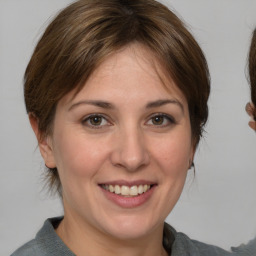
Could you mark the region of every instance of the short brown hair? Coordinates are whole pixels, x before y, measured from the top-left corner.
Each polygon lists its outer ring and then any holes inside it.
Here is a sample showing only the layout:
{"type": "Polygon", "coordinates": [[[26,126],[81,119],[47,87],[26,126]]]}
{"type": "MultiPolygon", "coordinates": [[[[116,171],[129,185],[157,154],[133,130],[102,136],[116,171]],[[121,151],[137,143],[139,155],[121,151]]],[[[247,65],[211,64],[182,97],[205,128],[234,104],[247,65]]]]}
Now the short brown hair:
{"type": "MultiPolygon", "coordinates": [[[[210,91],[210,83],[208,67],[203,53],[196,41],[179,18],[165,6],[154,0],[80,0],[70,5],[58,14],[47,28],[36,47],[26,70],[24,80],[24,91],[26,108],[28,113],[32,113],[37,117],[40,131],[42,135],[50,134],[57,104],[64,95],[75,89],[79,91],[84,85],[87,79],[107,56],[131,43],[137,42],[148,48],[160,61],[165,70],[170,76],[184,95],[188,103],[191,125],[193,141],[196,148],[208,117],[208,108],[207,103],[210,91]]],[[[51,185],[56,184],[60,187],[60,183],[57,170],[51,169],[51,185]]]]}
{"type": "MultiPolygon", "coordinates": [[[[249,53],[249,74],[251,90],[251,99],[255,107],[256,107],[256,28],[253,32],[251,42],[249,53]]],[[[256,109],[254,109],[254,118],[256,121],[256,109]]]]}

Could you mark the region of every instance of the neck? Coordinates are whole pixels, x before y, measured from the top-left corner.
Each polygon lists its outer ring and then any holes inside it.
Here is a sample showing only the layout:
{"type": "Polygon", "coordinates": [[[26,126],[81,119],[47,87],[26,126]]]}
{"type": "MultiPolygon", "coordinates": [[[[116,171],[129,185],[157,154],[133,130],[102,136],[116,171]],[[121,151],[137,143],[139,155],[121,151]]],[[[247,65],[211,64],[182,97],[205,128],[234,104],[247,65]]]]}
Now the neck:
{"type": "Polygon", "coordinates": [[[121,255],[124,256],[152,256],[159,255],[167,256],[167,254],[163,247],[162,243],[163,237],[163,227],[164,223],[149,234],[135,239],[124,240],[109,236],[110,235],[100,231],[89,225],[78,218],[73,218],[72,215],[65,214],[65,216],[63,220],[60,224],[56,231],[59,236],[75,255],[79,256],[86,255],[90,256],[94,255],[117,256],[121,255]]]}

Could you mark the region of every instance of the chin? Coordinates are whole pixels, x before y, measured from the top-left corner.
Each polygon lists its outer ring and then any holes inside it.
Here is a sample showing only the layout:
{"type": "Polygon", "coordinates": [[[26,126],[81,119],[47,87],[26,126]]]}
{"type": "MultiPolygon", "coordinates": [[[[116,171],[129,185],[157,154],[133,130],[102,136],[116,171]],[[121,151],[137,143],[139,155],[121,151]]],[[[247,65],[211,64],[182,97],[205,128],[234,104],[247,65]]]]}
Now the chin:
{"type": "Polygon", "coordinates": [[[163,223],[155,223],[146,219],[145,217],[140,218],[139,219],[137,215],[137,218],[128,218],[130,217],[121,218],[117,220],[116,221],[112,220],[111,227],[109,224],[106,228],[107,233],[113,237],[114,237],[120,240],[132,240],[142,238],[152,233],[152,231],[158,227],[162,228],[163,223]]]}

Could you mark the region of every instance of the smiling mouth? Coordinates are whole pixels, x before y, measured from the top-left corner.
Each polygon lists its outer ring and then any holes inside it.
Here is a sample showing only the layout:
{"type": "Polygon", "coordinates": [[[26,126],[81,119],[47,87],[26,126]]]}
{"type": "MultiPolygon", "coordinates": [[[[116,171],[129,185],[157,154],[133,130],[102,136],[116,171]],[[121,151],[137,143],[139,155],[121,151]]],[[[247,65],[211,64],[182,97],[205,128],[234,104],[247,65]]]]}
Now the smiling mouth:
{"type": "Polygon", "coordinates": [[[100,185],[103,189],[112,193],[126,197],[133,197],[138,196],[150,190],[154,185],[148,184],[140,185],[136,186],[138,185],[129,186],[131,187],[124,185],[109,185],[103,184],[101,185],[100,185]]]}

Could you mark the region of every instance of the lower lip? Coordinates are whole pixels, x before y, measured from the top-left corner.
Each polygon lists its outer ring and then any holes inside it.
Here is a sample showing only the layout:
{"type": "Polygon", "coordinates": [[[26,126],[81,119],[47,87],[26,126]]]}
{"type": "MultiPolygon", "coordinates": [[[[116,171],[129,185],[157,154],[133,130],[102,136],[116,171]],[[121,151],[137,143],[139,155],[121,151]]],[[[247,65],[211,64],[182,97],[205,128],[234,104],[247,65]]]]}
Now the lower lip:
{"type": "Polygon", "coordinates": [[[144,193],[137,196],[129,197],[125,197],[108,191],[100,187],[104,194],[107,198],[108,199],[113,202],[117,205],[123,208],[133,208],[138,207],[144,204],[149,200],[153,193],[156,187],[156,185],[153,185],[151,189],[144,193]]]}

